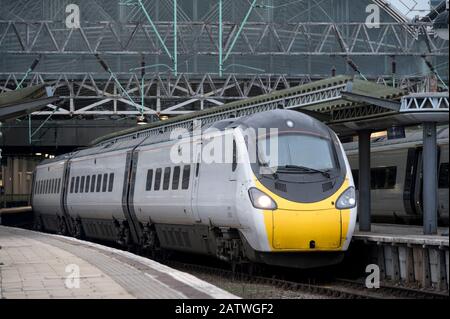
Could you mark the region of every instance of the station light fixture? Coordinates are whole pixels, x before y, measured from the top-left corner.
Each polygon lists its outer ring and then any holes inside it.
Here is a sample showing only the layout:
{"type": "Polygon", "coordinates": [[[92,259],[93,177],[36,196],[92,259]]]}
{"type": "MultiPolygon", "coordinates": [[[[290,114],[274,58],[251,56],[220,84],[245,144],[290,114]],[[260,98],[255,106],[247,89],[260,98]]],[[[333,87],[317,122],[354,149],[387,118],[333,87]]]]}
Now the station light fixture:
{"type": "Polygon", "coordinates": [[[160,116],[160,120],[163,121],[165,121],[169,119],[169,116],[165,115],[161,115],[163,116],[160,116]]]}
{"type": "Polygon", "coordinates": [[[42,153],[35,153],[35,156],[42,156],[42,153]]]}
{"type": "Polygon", "coordinates": [[[137,120],[137,124],[140,125],[144,125],[148,124],[147,118],[143,115],[142,115],[138,117],[137,120]]]}

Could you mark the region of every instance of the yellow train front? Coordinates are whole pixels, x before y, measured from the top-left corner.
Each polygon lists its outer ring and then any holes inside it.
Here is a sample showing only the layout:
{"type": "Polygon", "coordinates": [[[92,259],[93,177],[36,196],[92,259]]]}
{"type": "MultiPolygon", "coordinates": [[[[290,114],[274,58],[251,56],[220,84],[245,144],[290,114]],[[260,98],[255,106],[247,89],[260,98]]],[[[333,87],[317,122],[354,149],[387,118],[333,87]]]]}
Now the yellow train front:
{"type": "Polygon", "coordinates": [[[343,253],[348,249],[355,227],[357,211],[355,189],[350,167],[341,144],[335,133],[325,125],[314,119],[301,113],[288,111],[274,111],[254,115],[239,122],[241,134],[235,137],[241,144],[240,161],[249,163],[242,185],[248,192],[248,203],[240,205],[238,216],[250,227],[242,227],[240,231],[243,239],[246,256],[254,262],[299,268],[315,268],[339,263],[343,258],[343,253]],[[248,131],[257,130],[256,138],[249,138],[248,131]],[[252,158],[253,153],[257,154],[252,158]]]}

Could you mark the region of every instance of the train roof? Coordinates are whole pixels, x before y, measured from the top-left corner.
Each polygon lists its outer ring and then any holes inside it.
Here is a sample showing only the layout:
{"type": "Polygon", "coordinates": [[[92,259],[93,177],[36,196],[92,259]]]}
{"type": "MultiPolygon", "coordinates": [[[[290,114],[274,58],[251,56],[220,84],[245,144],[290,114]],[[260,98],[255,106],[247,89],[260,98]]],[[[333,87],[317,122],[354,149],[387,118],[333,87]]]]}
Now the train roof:
{"type": "MultiPolygon", "coordinates": [[[[423,138],[423,134],[422,130],[415,130],[406,133],[406,137],[399,139],[392,139],[390,140],[385,136],[372,139],[372,148],[382,147],[385,146],[406,144],[409,143],[422,142],[423,138]]],[[[439,127],[437,130],[437,140],[443,142],[448,141],[449,135],[449,127],[448,126],[444,127],[439,127]]],[[[358,150],[358,142],[352,142],[351,143],[347,143],[343,144],[345,151],[354,151],[358,150]]]]}

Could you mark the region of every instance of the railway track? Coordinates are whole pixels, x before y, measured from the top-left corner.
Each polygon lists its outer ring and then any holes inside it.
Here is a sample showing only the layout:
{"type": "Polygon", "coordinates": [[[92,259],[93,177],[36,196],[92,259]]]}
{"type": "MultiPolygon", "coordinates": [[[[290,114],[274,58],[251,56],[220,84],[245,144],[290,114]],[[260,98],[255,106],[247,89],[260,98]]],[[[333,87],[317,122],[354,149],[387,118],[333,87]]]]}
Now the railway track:
{"type": "MultiPolygon", "coordinates": [[[[377,292],[382,294],[391,296],[395,298],[402,298],[425,299],[449,299],[449,293],[428,290],[418,289],[386,284],[385,283],[379,286],[381,287],[376,289],[377,292]]],[[[363,282],[355,280],[341,279],[340,278],[335,280],[343,286],[352,287],[359,287],[359,289],[364,289],[368,290],[363,282]]]]}
{"type": "Polygon", "coordinates": [[[309,283],[305,282],[280,279],[275,276],[271,277],[250,275],[242,272],[237,272],[233,273],[231,270],[170,260],[163,261],[163,263],[169,266],[180,270],[216,276],[230,280],[251,284],[267,285],[288,291],[298,292],[324,296],[329,298],[342,299],[448,299],[449,296],[443,293],[431,291],[420,290],[402,287],[384,285],[377,289],[368,289],[363,282],[344,279],[335,279],[329,282],[319,283],[309,283]]]}

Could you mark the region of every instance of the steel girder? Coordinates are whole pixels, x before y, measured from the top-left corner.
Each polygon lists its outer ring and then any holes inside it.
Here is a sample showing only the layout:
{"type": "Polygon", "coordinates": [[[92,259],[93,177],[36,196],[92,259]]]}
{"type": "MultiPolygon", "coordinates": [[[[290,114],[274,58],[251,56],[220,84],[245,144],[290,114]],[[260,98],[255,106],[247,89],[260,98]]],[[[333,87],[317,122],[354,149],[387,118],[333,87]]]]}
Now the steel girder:
{"type": "MultiPolygon", "coordinates": [[[[448,56],[448,41],[433,36],[431,23],[381,23],[377,29],[363,23],[357,22],[347,23],[305,22],[281,24],[260,22],[247,22],[243,28],[238,42],[229,53],[233,56],[403,56],[448,56]]],[[[77,29],[67,29],[62,22],[46,21],[8,21],[0,20],[0,53],[15,54],[65,54],[88,55],[96,54],[119,55],[147,55],[164,56],[165,54],[150,24],[134,23],[119,24],[109,21],[88,23],[77,29]]],[[[220,52],[218,44],[219,30],[219,23],[196,22],[177,22],[178,52],[181,55],[218,56],[220,52]]],[[[224,40],[223,50],[227,51],[231,46],[233,37],[240,28],[240,24],[223,22],[224,40]]],[[[174,22],[155,22],[156,27],[164,34],[163,38],[170,50],[173,50],[171,43],[174,36],[174,22]]]]}

